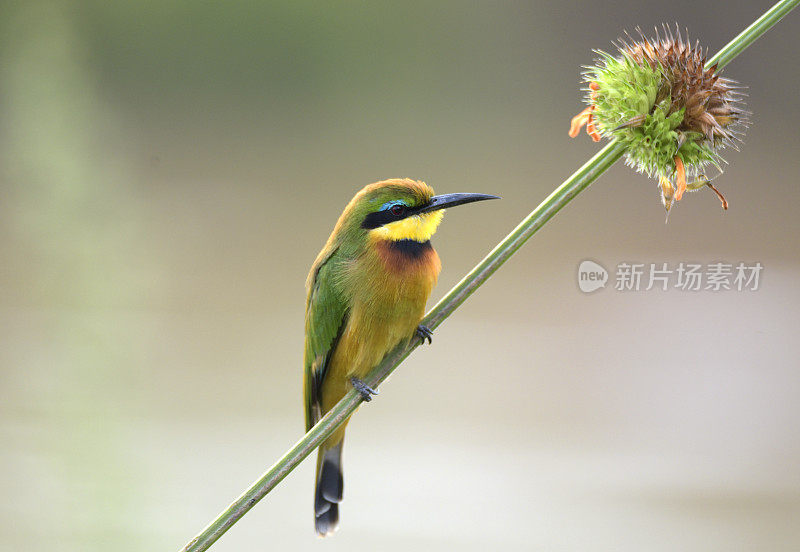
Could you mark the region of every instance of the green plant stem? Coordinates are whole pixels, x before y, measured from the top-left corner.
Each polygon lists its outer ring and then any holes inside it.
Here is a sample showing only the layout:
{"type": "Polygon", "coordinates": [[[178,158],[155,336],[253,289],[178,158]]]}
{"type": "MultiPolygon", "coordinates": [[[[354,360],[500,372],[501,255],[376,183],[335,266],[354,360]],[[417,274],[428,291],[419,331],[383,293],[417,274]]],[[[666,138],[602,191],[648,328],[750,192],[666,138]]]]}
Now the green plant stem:
{"type": "MultiPolygon", "coordinates": [[[[613,140],[602,149],[555,190],[505,238],[443,298],[431,310],[421,323],[434,330],[534,234],[561,209],[623,156],[624,148],[613,140]]],[[[199,534],[183,548],[181,552],[201,552],[206,550],[261,499],[276,486],[354,412],[362,401],[361,395],[352,388],[321,420],[262,476],[199,534]]],[[[726,65],[798,4],[800,0],[784,0],[779,2],[708,61],[708,67],[717,62],[719,69],[726,65]]],[[[363,380],[372,387],[377,387],[422,341],[416,337],[407,345],[402,345],[391,352],[363,380]]]]}

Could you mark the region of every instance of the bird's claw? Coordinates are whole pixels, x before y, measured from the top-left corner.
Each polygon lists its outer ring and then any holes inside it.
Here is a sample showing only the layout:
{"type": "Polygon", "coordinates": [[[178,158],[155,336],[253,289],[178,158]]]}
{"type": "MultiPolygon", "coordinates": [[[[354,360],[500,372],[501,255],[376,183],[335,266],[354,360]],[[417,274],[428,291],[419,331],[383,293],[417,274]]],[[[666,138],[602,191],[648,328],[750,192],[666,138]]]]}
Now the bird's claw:
{"type": "Polygon", "coordinates": [[[433,331],[426,326],[420,324],[415,331],[416,336],[420,337],[423,343],[427,339],[428,344],[432,344],[433,331]]]}
{"type": "Polygon", "coordinates": [[[373,395],[377,395],[380,393],[369,386],[364,382],[355,376],[350,378],[350,381],[354,388],[361,394],[362,398],[365,402],[371,401],[373,395]]]}

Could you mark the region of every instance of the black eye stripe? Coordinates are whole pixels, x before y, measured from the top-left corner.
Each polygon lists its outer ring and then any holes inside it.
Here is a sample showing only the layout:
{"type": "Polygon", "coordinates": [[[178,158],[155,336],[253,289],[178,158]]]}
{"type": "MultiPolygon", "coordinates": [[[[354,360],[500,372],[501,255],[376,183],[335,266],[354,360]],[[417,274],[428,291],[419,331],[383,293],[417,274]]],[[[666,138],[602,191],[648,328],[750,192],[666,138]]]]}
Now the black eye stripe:
{"type": "Polygon", "coordinates": [[[369,213],[362,222],[361,227],[365,229],[372,229],[377,228],[395,220],[396,218],[387,211],[376,211],[378,212],[369,213]]]}
{"type": "Polygon", "coordinates": [[[391,222],[404,219],[412,213],[405,205],[396,204],[386,209],[367,214],[361,224],[361,227],[365,229],[372,229],[377,228],[391,222]]]}

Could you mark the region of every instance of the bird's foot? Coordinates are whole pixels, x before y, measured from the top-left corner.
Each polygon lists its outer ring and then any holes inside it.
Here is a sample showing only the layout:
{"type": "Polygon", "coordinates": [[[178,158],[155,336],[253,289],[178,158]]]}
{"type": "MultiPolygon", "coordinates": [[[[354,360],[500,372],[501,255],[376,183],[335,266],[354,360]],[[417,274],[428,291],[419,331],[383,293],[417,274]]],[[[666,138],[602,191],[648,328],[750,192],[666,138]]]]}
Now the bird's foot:
{"type": "Polygon", "coordinates": [[[421,338],[423,343],[426,339],[428,342],[428,344],[432,344],[433,331],[426,326],[420,324],[415,331],[415,335],[421,338]]]}
{"type": "Polygon", "coordinates": [[[373,395],[377,395],[380,393],[378,391],[372,388],[360,379],[354,376],[350,378],[350,381],[353,386],[361,395],[364,401],[367,402],[371,401],[373,395]]]}

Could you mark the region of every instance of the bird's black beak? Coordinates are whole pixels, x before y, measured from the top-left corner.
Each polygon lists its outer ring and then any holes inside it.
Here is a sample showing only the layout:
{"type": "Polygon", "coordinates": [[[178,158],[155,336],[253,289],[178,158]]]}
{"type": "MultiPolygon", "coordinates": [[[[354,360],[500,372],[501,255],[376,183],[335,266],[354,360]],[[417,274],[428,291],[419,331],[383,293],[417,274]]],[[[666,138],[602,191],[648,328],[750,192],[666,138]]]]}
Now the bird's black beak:
{"type": "Polygon", "coordinates": [[[420,214],[465,204],[473,202],[494,199],[501,199],[498,196],[475,193],[454,193],[450,194],[439,195],[432,197],[429,203],[416,210],[413,214],[420,214]]]}

